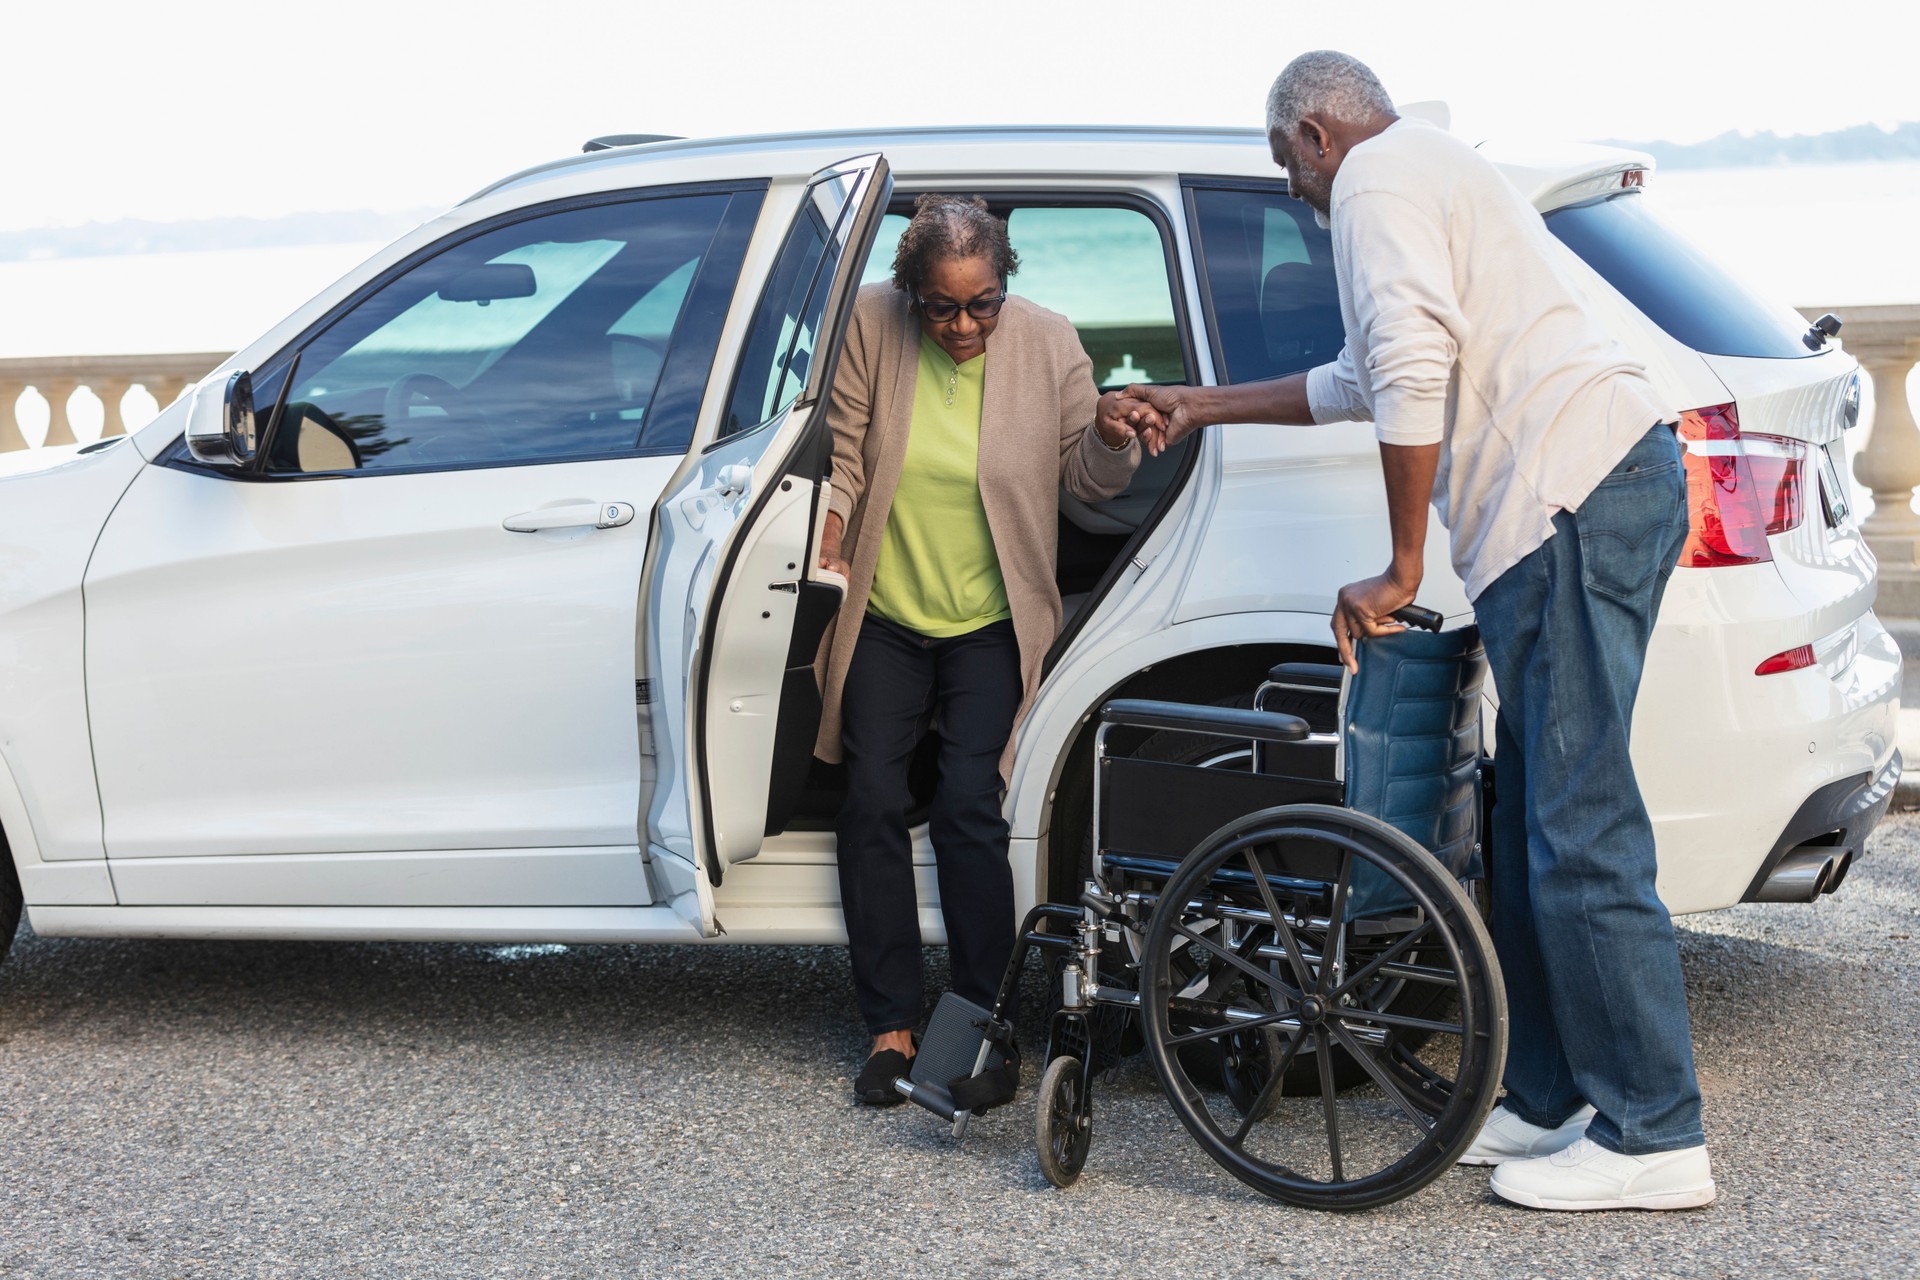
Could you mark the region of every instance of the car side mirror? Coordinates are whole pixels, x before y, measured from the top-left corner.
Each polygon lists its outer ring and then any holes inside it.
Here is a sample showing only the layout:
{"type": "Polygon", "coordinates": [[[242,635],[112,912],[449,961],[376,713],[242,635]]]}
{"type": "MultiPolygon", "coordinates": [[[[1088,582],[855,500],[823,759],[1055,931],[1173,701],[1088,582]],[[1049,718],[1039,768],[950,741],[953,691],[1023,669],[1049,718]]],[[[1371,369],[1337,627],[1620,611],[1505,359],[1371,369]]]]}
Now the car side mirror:
{"type": "Polygon", "coordinates": [[[258,439],[250,372],[240,370],[223,379],[209,379],[195,389],[189,408],[185,435],[189,451],[197,462],[213,466],[238,467],[251,462],[257,450],[258,439]]]}

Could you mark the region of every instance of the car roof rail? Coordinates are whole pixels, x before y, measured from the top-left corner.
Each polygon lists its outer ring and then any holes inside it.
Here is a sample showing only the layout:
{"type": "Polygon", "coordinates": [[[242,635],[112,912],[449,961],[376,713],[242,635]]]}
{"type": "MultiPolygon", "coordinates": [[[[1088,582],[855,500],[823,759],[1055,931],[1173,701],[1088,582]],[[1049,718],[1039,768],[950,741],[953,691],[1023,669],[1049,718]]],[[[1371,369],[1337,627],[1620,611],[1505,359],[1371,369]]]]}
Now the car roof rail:
{"type": "Polygon", "coordinates": [[[646,134],[616,134],[597,137],[588,140],[581,148],[583,154],[622,147],[643,145],[660,142],[682,140],[680,135],[646,134]]]}

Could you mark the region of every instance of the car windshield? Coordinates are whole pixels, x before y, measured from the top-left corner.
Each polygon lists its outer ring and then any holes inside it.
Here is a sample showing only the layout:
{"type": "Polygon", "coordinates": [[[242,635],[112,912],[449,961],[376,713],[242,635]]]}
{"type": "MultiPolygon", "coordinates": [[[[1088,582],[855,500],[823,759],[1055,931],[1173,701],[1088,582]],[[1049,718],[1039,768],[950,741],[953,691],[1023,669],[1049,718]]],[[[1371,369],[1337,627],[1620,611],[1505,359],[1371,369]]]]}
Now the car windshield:
{"type": "Polygon", "coordinates": [[[1798,358],[1816,354],[1801,340],[1808,323],[1789,308],[1759,298],[1650,211],[1641,195],[1632,191],[1553,211],[1544,218],[1550,231],[1673,338],[1701,353],[1741,357],[1798,358]]]}

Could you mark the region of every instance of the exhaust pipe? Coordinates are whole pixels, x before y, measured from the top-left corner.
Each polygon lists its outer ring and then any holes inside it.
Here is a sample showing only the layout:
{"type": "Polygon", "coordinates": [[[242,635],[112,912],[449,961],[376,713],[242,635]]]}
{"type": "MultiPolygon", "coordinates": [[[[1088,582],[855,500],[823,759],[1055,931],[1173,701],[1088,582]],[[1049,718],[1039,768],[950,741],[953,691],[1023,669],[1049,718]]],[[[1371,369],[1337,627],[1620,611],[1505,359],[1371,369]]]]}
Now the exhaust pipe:
{"type": "Polygon", "coordinates": [[[1761,902],[1800,903],[1810,902],[1824,892],[1829,892],[1836,881],[1834,850],[1824,847],[1809,848],[1803,847],[1787,853],[1761,887],[1754,900],[1761,902]]]}
{"type": "Polygon", "coordinates": [[[1850,869],[1855,853],[1851,850],[1845,850],[1835,864],[1822,890],[1826,894],[1834,894],[1841,885],[1850,869]]]}

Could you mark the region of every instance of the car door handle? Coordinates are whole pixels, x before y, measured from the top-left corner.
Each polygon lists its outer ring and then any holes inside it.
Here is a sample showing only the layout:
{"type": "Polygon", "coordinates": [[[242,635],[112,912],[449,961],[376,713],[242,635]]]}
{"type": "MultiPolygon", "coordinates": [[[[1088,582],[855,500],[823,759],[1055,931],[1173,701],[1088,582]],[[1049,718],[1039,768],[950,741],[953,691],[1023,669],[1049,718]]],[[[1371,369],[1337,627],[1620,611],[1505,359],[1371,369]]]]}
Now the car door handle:
{"type": "Polygon", "coordinates": [[[571,528],[613,528],[627,525],[634,517],[633,505],[621,502],[595,502],[575,500],[550,505],[507,517],[502,526],[508,531],[522,533],[571,528]]]}

